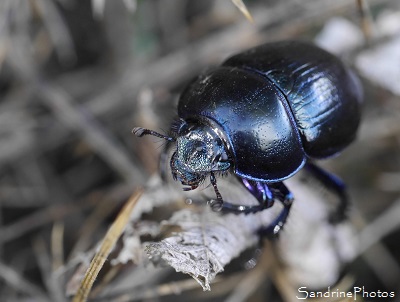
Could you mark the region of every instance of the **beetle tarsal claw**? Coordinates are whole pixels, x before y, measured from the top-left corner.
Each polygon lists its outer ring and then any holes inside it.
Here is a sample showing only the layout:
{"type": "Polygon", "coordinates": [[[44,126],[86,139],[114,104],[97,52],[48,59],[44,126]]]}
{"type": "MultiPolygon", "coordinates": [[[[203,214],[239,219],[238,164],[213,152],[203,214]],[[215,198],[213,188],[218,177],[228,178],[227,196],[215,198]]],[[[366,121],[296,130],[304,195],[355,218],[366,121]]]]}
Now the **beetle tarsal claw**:
{"type": "Polygon", "coordinates": [[[217,200],[210,200],[209,203],[210,206],[213,211],[218,212],[222,210],[223,206],[223,201],[217,200]]]}

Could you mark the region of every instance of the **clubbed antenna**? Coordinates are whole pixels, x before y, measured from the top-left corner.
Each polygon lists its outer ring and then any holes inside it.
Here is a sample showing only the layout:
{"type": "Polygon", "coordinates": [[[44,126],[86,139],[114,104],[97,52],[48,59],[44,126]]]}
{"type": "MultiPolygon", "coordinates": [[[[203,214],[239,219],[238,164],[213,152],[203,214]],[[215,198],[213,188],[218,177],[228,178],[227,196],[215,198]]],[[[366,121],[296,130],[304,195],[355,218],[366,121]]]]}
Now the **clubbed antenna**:
{"type": "Polygon", "coordinates": [[[158,137],[166,140],[170,142],[176,141],[175,140],[175,138],[164,135],[159,133],[152,130],[147,129],[139,127],[135,127],[134,129],[133,127],[132,133],[138,137],[141,137],[145,135],[150,135],[158,137]]]}

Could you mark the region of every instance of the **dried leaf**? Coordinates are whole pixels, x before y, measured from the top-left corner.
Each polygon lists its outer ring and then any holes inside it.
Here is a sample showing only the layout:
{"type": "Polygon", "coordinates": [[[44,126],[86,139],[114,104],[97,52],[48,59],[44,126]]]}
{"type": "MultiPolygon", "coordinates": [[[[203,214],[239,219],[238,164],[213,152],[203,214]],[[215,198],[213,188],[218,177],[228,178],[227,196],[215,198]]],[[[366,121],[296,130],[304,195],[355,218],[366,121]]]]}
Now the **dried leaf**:
{"type": "MultiPolygon", "coordinates": [[[[355,254],[355,242],[353,242],[353,230],[350,224],[331,225],[328,221],[329,216],[335,205],[328,201],[338,197],[321,189],[321,184],[317,182],[304,182],[301,175],[292,178],[286,182],[296,198],[291,211],[289,219],[280,235],[279,239],[273,242],[293,284],[308,284],[323,287],[328,286],[336,281],[339,276],[344,263],[352,260],[355,254]]],[[[207,206],[203,206],[201,210],[196,212],[197,207],[192,206],[176,213],[167,221],[162,224],[180,227],[181,231],[157,243],[148,243],[146,249],[151,261],[156,264],[161,260],[171,266],[177,271],[191,275],[206,290],[210,290],[210,283],[218,273],[222,272],[225,266],[247,248],[256,243],[258,239],[257,230],[270,224],[282,209],[282,204],[277,201],[273,207],[256,214],[242,215],[219,215],[211,211],[207,206]]],[[[224,194],[224,198],[234,203],[240,202],[245,205],[253,204],[255,200],[244,188],[236,183],[234,178],[219,179],[219,188],[224,194]]],[[[214,193],[212,188],[207,188],[202,191],[203,199],[211,199],[214,193]]],[[[199,198],[199,192],[191,192],[191,199],[199,198]]]]}
{"type": "Polygon", "coordinates": [[[215,277],[219,273],[223,271],[225,265],[240,254],[245,249],[257,243],[258,238],[250,224],[245,223],[239,227],[231,227],[235,225],[240,225],[240,220],[244,220],[250,216],[238,215],[232,215],[220,216],[206,207],[199,212],[195,212],[185,209],[176,213],[166,224],[178,226],[182,228],[182,232],[178,233],[159,242],[148,244],[146,250],[151,260],[155,262],[160,258],[165,261],[177,271],[191,275],[205,290],[210,290],[210,283],[215,277]]]}

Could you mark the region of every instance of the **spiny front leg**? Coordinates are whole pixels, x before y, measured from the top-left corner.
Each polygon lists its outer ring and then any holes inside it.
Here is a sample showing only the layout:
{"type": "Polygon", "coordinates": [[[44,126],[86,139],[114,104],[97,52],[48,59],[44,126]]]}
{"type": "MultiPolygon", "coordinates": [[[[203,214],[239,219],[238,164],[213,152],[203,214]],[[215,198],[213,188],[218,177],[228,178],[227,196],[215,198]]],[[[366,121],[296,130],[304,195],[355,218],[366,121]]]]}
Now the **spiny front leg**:
{"type": "Polygon", "coordinates": [[[255,205],[251,206],[234,204],[224,201],[217,187],[216,180],[214,174],[212,174],[210,179],[217,197],[217,200],[211,200],[210,204],[213,210],[217,211],[221,211],[225,213],[234,213],[238,214],[242,213],[247,214],[259,212],[272,206],[274,202],[273,194],[266,183],[257,182],[245,179],[238,177],[246,189],[256,198],[260,205],[255,205]]]}
{"type": "Polygon", "coordinates": [[[273,206],[275,197],[283,204],[284,208],[269,226],[266,227],[259,230],[259,234],[263,236],[276,237],[279,232],[283,228],[288,216],[294,199],[293,195],[283,183],[281,182],[270,184],[239,178],[244,186],[258,201],[260,205],[252,206],[238,205],[223,201],[222,197],[217,187],[215,175],[212,172],[210,179],[218,200],[211,200],[210,204],[213,210],[217,211],[221,211],[225,213],[234,213],[238,214],[242,213],[246,214],[259,212],[264,210],[273,206]]]}
{"type": "Polygon", "coordinates": [[[212,200],[210,201],[210,205],[213,211],[220,211],[222,210],[224,206],[224,202],[220,193],[218,189],[216,180],[215,176],[213,172],[211,172],[210,177],[210,181],[214,189],[216,196],[217,200],[212,200]]]}
{"type": "Polygon", "coordinates": [[[246,208],[244,210],[245,213],[252,213],[266,209],[272,207],[276,198],[282,203],[284,207],[280,213],[269,226],[266,227],[259,230],[259,234],[263,236],[276,237],[285,224],[291,208],[294,199],[293,195],[283,183],[283,182],[272,183],[268,184],[264,182],[258,182],[245,179],[241,179],[242,183],[246,188],[258,201],[260,205],[246,208]]]}

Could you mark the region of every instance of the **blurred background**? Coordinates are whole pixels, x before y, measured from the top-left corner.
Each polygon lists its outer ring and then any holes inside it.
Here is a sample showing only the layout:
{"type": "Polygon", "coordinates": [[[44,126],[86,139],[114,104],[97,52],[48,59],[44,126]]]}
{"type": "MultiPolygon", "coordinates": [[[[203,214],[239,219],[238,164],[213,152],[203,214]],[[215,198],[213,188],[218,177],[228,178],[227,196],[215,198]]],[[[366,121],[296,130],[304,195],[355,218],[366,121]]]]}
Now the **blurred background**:
{"type": "MultiPolygon", "coordinates": [[[[240,51],[266,42],[289,39],[301,39],[313,41],[339,56],[361,76],[365,97],[363,120],[358,139],[338,157],[324,162],[323,166],[339,175],[348,185],[363,243],[361,256],[356,259],[351,269],[359,283],[373,290],[395,291],[400,297],[400,148],[400,2],[395,0],[348,1],[292,0],[249,0],[244,2],[254,21],[250,22],[235,4],[240,1],[220,0],[189,1],[185,0],[0,0],[0,301],[41,301],[64,300],[61,294],[55,294],[50,281],[55,271],[65,266],[69,259],[85,251],[100,239],[120,208],[137,187],[145,185],[150,176],[157,172],[161,144],[153,138],[138,139],[131,134],[132,127],[139,126],[165,132],[174,118],[179,94],[190,80],[208,67],[216,65],[229,56],[240,51]]],[[[247,297],[248,301],[283,301],[278,291],[268,286],[269,291],[257,288],[247,297]]],[[[220,301],[225,293],[221,289],[212,295],[203,294],[199,288],[195,299],[220,301]]],[[[150,301],[176,299],[171,293],[154,298],[150,301]]],[[[189,297],[184,292],[178,297],[184,301],[189,297]]]]}

